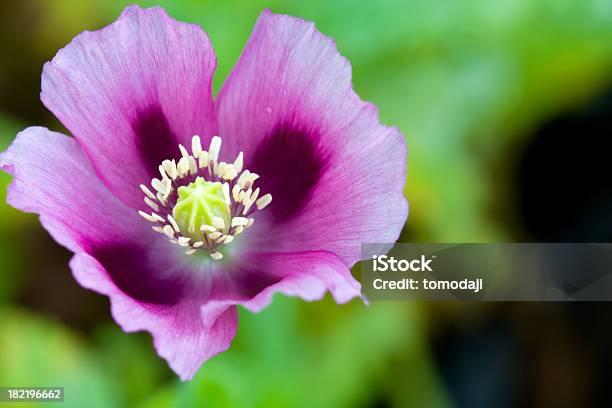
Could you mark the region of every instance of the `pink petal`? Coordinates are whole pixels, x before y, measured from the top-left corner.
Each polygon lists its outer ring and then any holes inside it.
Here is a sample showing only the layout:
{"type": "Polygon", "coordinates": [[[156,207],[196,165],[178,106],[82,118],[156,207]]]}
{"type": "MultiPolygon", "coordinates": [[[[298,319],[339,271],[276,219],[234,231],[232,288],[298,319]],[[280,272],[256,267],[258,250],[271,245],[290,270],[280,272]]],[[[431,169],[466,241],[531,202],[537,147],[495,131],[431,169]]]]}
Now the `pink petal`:
{"type": "MultiPolygon", "coordinates": [[[[240,279],[237,275],[232,276],[234,287],[216,285],[206,307],[211,308],[225,307],[239,304],[254,312],[258,312],[269,305],[275,293],[282,293],[289,296],[299,297],[307,301],[314,301],[322,299],[326,292],[330,292],[337,303],[345,303],[354,298],[360,296],[360,285],[352,276],[349,270],[340,258],[327,251],[312,251],[297,253],[274,253],[244,254],[241,262],[245,269],[241,271],[234,271],[233,274],[243,274],[254,279],[264,280],[269,283],[256,291],[246,292],[253,289],[253,285],[243,287],[245,291],[235,286],[240,279]]],[[[231,270],[225,273],[232,274],[231,270]]]]}
{"type": "Polygon", "coordinates": [[[118,196],[135,209],[142,207],[142,195],[138,187],[140,183],[148,183],[154,177],[158,177],[157,168],[163,159],[179,158],[178,142],[189,146],[192,135],[199,134],[205,140],[215,132],[216,127],[211,96],[211,80],[217,62],[208,37],[199,26],[174,21],[161,7],[142,9],[135,5],[127,8],[116,22],[98,31],[82,33],[45,65],[42,78],[41,100],[64,124],[84,148],[105,184],[118,196]]]}
{"type": "Polygon", "coordinates": [[[41,127],[30,127],[19,133],[10,148],[0,155],[0,168],[13,175],[13,180],[9,187],[7,200],[10,205],[25,212],[31,212],[40,214],[41,221],[57,242],[74,252],[90,246],[94,241],[98,242],[134,238],[148,231],[135,212],[120,201],[100,182],[83,151],[74,139],[41,127]]]}
{"type": "Polygon", "coordinates": [[[19,134],[8,150],[0,154],[0,168],[14,176],[9,188],[8,203],[20,210],[39,214],[41,222],[57,242],[76,253],[71,263],[74,276],[82,286],[110,297],[114,318],[125,331],[147,330],[152,333],[157,351],[183,379],[190,379],[205,360],[228,347],[235,333],[237,324],[235,308],[230,307],[209,309],[204,315],[201,309],[210,291],[208,282],[191,281],[190,276],[201,276],[207,272],[185,262],[184,254],[160,235],[152,231],[149,223],[141,219],[136,212],[113,195],[97,177],[89,161],[75,139],[41,128],[28,128],[19,134]]]}
{"type": "Polygon", "coordinates": [[[219,128],[229,160],[240,149],[245,152],[246,167],[262,176],[258,181],[263,192],[271,192],[274,198],[267,212],[267,224],[260,215],[256,223],[258,231],[251,244],[265,252],[297,252],[313,250],[324,250],[337,254],[348,266],[360,259],[360,243],[365,242],[395,242],[407,217],[408,208],[403,192],[406,169],[406,147],[399,130],[380,125],[376,107],[360,100],[352,89],[350,63],[337,52],[333,41],[316,30],[313,24],[293,17],[266,12],[260,16],[245,50],[221,91],[217,106],[219,128]]]}
{"type": "Polygon", "coordinates": [[[146,330],[152,334],[155,347],[159,355],[168,361],[171,368],[184,380],[190,380],[206,360],[228,348],[237,331],[237,314],[235,306],[213,305],[202,308],[197,301],[184,301],[174,305],[157,305],[143,304],[126,295],[109,280],[103,267],[92,256],[82,253],[74,256],[70,264],[74,276],[82,286],[106,295],[110,298],[113,317],[125,332],[132,332],[146,330]]]}

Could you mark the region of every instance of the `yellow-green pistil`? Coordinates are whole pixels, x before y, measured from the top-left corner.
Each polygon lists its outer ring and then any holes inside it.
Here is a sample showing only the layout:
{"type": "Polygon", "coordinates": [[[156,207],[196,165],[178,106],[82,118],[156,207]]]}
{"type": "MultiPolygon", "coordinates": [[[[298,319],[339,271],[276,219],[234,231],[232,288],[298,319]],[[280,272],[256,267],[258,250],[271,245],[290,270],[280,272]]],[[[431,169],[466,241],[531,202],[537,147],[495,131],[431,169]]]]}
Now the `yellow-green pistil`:
{"type": "Polygon", "coordinates": [[[178,197],[176,204],[173,209],[172,214],[178,225],[181,231],[186,231],[191,238],[195,240],[201,240],[201,225],[213,225],[213,217],[217,217],[222,218],[226,226],[230,225],[232,217],[226,200],[223,191],[223,185],[219,182],[211,182],[207,181],[202,177],[197,177],[195,181],[186,186],[179,187],[177,191],[178,197]]]}

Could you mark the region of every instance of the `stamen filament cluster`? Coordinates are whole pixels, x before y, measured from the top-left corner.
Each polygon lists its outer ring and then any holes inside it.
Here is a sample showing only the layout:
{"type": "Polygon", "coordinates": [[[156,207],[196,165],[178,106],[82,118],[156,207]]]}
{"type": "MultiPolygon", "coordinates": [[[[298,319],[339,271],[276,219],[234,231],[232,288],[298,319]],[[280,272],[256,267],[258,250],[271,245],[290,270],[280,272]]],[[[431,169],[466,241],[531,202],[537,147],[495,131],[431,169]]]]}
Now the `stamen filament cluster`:
{"type": "Polygon", "coordinates": [[[191,154],[183,145],[178,144],[182,156],[178,162],[174,160],[164,160],[159,167],[160,178],[153,178],[150,184],[152,189],[141,183],[140,187],[145,195],[144,201],[153,212],[137,211],[144,219],[155,224],[152,229],[167,236],[171,243],[184,247],[186,255],[192,255],[198,250],[207,250],[212,259],[219,260],[223,258],[223,253],[219,251],[221,247],[230,243],[245,230],[251,227],[254,222],[253,213],[268,206],[273,199],[269,193],[260,197],[260,188],[252,189],[259,175],[243,169],[243,152],[240,152],[233,163],[219,162],[218,159],[222,141],[217,135],[212,138],[208,151],[202,149],[200,136],[192,136],[191,154]],[[205,181],[222,183],[223,194],[231,220],[229,224],[220,217],[212,216],[211,225],[203,224],[196,233],[182,230],[172,215],[172,211],[177,202],[177,189],[193,182],[199,177],[203,177],[205,181]]]}

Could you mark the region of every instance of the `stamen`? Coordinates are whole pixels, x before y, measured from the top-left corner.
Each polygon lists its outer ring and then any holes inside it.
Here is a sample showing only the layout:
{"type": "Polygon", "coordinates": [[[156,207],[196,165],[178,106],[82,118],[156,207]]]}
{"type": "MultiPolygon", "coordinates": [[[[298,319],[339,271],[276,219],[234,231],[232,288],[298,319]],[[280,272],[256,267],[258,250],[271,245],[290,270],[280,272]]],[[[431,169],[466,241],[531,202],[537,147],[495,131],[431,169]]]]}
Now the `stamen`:
{"type": "Polygon", "coordinates": [[[179,161],[177,167],[178,178],[183,178],[189,170],[189,161],[186,157],[182,157],[179,161]]]}
{"type": "Polygon", "coordinates": [[[251,173],[247,170],[244,170],[238,179],[238,181],[237,182],[240,188],[244,188],[244,186],[250,174],[251,173]]]}
{"type": "Polygon", "coordinates": [[[257,200],[256,205],[259,210],[262,210],[270,204],[272,200],[272,196],[270,194],[266,194],[257,200]]]}
{"type": "Polygon", "coordinates": [[[139,209],[138,214],[146,220],[150,222],[156,222],[156,220],[153,216],[146,213],[140,210],[139,209]]]}
{"type": "Polygon", "coordinates": [[[243,226],[247,224],[248,223],[248,219],[243,217],[235,217],[232,219],[231,226],[232,227],[243,226]]]}
{"type": "Polygon", "coordinates": [[[175,159],[172,160],[163,160],[162,164],[166,173],[173,180],[175,180],[178,175],[175,159]]]}
{"type": "Polygon", "coordinates": [[[243,163],[243,153],[241,150],[235,161],[233,165],[237,173],[239,173],[242,171],[243,163]]]}
{"type": "Polygon", "coordinates": [[[172,185],[171,180],[166,178],[166,179],[163,180],[163,182],[165,190],[163,194],[164,202],[168,197],[169,195],[172,190],[172,185]]]}
{"type": "Polygon", "coordinates": [[[245,189],[251,189],[251,187],[256,180],[260,177],[258,174],[254,173],[250,173],[245,184],[245,189]]]}
{"type": "Polygon", "coordinates": [[[152,178],[151,184],[155,190],[162,194],[165,192],[165,185],[159,179],[155,178],[153,180],[152,178]]]}
{"type": "Polygon", "coordinates": [[[198,170],[198,166],[196,161],[194,157],[189,157],[188,160],[190,174],[194,175],[196,174],[198,170]]]}
{"type": "Polygon", "coordinates": [[[238,195],[238,199],[235,201],[239,202],[243,202],[244,197],[245,197],[246,192],[242,190],[241,190],[238,195]]]}
{"type": "Polygon", "coordinates": [[[240,186],[236,184],[233,188],[232,191],[232,196],[235,201],[239,201],[239,193],[241,190],[240,186]]]}
{"type": "Polygon", "coordinates": [[[179,245],[182,246],[188,246],[189,244],[190,238],[182,236],[177,239],[179,245]]]}
{"type": "Polygon", "coordinates": [[[190,156],[188,152],[185,147],[181,144],[179,144],[179,149],[181,153],[182,157],[187,158],[190,156]]]}
{"type": "Polygon", "coordinates": [[[166,233],[164,234],[170,238],[173,238],[174,236],[174,232],[173,228],[169,225],[165,225],[163,228],[163,232],[166,233]]]}
{"type": "Polygon", "coordinates": [[[155,200],[156,198],[154,194],[150,191],[148,187],[147,187],[143,184],[141,184],[140,187],[141,189],[150,199],[155,200]]]}
{"type": "Polygon", "coordinates": [[[250,197],[244,200],[244,208],[242,212],[242,215],[246,215],[250,209],[254,202],[255,201],[252,201],[250,197]]]}
{"type": "Polygon", "coordinates": [[[151,215],[155,220],[156,221],[160,223],[164,223],[166,221],[163,218],[156,213],[152,213],[151,215]]]}
{"type": "Polygon", "coordinates": [[[204,151],[200,154],[199,159],[199,166],[200,168],[204,168],[208,166],[209,164],[209,153],[206,151],[204,151]]]}
{"type": "Polygon", "coordinates": [[[235,168],[230,164],[231,165],[227,165],[226,170],[223,176],[224,179],[230,181],[228,180],[232,180],[237,176],[237,172],[235,168]]]}
{"type": "Polygon", "coordinates": [[[216,228],[213,227],[208,225],[202,225],[201,228],[202,231],[205,232],[216,232],[216,228]]]}
{"type": "Polygon", "coordinates": [[[212,221],[213,227],[214,227],[218,230],[224,230],[225,228],[225,223],[223,219],[219,217],[213,217],[212,221]]]}
{"type": "Polygon", "coordinates": [[[222,233],[217,231],[210,233],[207,235],[209,239],[215,240],[222,236],[222,233]]]}
{"type": "Polygon", "coordinates": [[[212,173],[214,176],[218,176],[218,162],[215,160],[213,160],[212,163],[212,173]]]}
{"type": "Polygon", "coordinates": [[[231,205],[231,201],[229,193],[229,185],[228,183],[224,183],[222,187],[225,200],[228,205],[231,205]]]}
{"type": "Polygon", "coordinates": [[[145,203],[155,211],[159,211],[159,206],[153,201],[148,197],[145,197],[144,199],[145,203]]]}
{"type": "Polygon", "coordinates": [[[218,242],[223,244],[227,244],[233,241],[234,237],[235,236],[229,235],[223,235],[218,241],[218,242]]]}
{"type": "Polygon", "coordinates": [[[158,169],[162,178],[162,179],[169,178],[164,169],[163,165],[159,165],[158,169]]]}
{"type": "Polygon", "coordinates": [[[202,152],[201,141],[199,136],[195,135],[192,139],[192,151],[195,158],[199,157],[199,156],[202,152]]]}
{"type": "Polygon", "coordinates": [[[224,175],[227,167],[227,163],[223,162],[222,162],[218,164],[217,175],[221,178],[223,178],[224,175]]]}
{"type": "Polygon", "coordinates": [[[221,138],[217,136],[214,136],[211,141],[209,150],[210,158],[214,163],[218,160],[218,156],[220,151],[221,143],[221,138]]]}
{"type": "Polygon", "coordinates": [[[223,254],[219,252],[214,252],[210,254],[210,257],[215,260],[219,260],[223,258],[223,254]]]}
{"type": "Polygon", "coordinates": [[[253,193],[250,198],[250,201],[254,202],[256,201],[258,197],[260,192],[260,188],[256,188],[256,189],[253,193]]]}
{"type": "Polygon", "coordinates": [[[180,229],[178,225],[174,219],[171,215],[167,215],[168,221],[169,221],[173,228],[177,233],[180,232],[180,229]]]}

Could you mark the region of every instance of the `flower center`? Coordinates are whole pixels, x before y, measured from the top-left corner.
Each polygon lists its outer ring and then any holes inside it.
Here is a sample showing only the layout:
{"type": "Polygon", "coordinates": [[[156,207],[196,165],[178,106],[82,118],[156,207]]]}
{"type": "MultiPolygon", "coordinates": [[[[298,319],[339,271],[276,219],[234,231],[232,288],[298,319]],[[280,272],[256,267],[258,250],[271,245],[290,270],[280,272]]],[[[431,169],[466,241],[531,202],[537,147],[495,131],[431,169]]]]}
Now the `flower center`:
{"type": "Polygon", "coordinates": [[[139,210],[140,215],[146,220],[155,224],[154,230],[167,236],[171,243],[184,247],[188,256],[199,250],[207,251],[212,259],[218,260],[223,258],[222,248],[233,241],[235,237],[253,225],[254,219],[250,216],[258,210],[262,210],[272,202],[272,197],[269,193],[259,197],[260,188],[253,189],[253,184],[260,176],[247,170],[243,170],[243,155],[241,151],[233,163],[217,162],[222,140],[217,136],[213,137],[208,151],[202,149],[199,136],[193,136],[191,155],[183,145],[179,145],[182,156],[178,163],[174,160],[164,160],[158,168],[162,179],[154,178],[151,182],[152,190],[144,185],[139,185],[145,195],[144,201],[153,210],[150,214],[139,210]]]}
{"type": "Polygon", "coordinates": [[[227,228],[223,229],[225,233],[231,221],[231,216],[229,207],[225,199],[221,182],[206,182],[203,177],[197,177],[195,181],[186,186],[182,186],[178,188],[178,199],[173,209],[172,214],[180,229],[187,232],[190,237],[194,239],[199,239],[201,225],[213,225],[213,218],[219,218],[227,228]]]}

